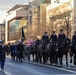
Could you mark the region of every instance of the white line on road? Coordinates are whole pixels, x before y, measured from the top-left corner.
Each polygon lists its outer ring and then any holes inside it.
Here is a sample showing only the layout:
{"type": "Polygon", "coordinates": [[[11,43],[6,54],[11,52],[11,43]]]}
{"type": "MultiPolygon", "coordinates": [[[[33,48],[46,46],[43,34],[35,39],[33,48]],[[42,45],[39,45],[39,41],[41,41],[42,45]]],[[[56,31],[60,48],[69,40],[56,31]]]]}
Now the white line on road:
{"type": "Polygon", "coordinates": [[[1,70],[7,75],[13,75],[11,73],[4,70],[1,70]]]}
{"type": "Polygon", "coordinates": [[[57,69],[69,72],[74,73],[76,74],[76,71],[69,70],[62,68],[54,67],[56,66],[46,65],[42,64],[33,62],[25,61],[26,62],[38,65],[48,67],[57,69]]]}

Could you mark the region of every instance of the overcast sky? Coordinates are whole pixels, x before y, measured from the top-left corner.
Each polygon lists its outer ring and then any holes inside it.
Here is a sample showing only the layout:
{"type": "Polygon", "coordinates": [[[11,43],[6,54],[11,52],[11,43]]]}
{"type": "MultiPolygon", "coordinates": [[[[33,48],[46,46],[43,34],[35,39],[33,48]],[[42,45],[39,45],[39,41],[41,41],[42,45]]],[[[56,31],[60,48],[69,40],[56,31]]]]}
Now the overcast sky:
{"type": "Polygon", "coordinates": [[[0,0],[0,17],[3,15],[10,9],[17,4],[23,4],[31,1],[33,0],[0,0]]]}

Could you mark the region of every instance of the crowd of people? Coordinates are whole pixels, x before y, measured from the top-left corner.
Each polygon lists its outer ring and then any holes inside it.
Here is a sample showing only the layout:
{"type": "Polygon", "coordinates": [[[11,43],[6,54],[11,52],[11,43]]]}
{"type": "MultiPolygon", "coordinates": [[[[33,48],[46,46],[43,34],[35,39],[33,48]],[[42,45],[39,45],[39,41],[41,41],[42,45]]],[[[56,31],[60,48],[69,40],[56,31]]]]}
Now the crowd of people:
{"type": "Polygon", "coordinates": [[[52,31],[52,33],[50,37],[49,37],[47,32],[45,32],[40,41],[40,39],[35,40],[33,44],[29,47],[28,46],[28,50],[30,47],[33,58],[33,61],[40,62],[41,63],[43,59],[43,63],[45,64],[48,60],[48,56],[51,64],[53,63],[57,64],[58,63],[58,59],[59,57],[59,61],[62,66],[63,64],[63,55],[67,56],[66,57],[66,65],[68,65],[68,52],[70,56],[70,63],[72,63],[72,55],[74,58],[74,64],[76,64],[76,31],[74,31],[74,35],[72,36],[72,40],[65,35],[62,28],[61,30],[60,28],[60,32],[58,36],[57,36],[55,31],[52,31]]]}
{"type": "Polygon", "coordinates": [[[60,32],[58,36],[57,36],[55,31],[52,31],[52,33],[50,37],[49,37],[47,32],[45,32],[41,39],[37,39],[33,41],[29,42],[31,43],[23,44],[24,43],[20,41],[14,42],[16,43],[11,43],[4,45],[2,41],[0,41],[0,55],[1,69],[4,69],[5,58],[6,54],[9,55],[10,53],[11,57],[11,60],[20,62],[24,62],[22,61],[25,60],[25,56],[27,57],[30,62],[30,55],[32,55],[33,59],[34,62],[35,60],[38,64],[38,62],[42,63],[43,62],[44,64],[49,60],[51,64],[55,63],[56,64],[58,63],[58,59],[59,57],[59,61],[62,66],[63,64],[63,60],[62,62],[63,58],[63,55],[67,56],[66,57],[66,65],[68,65],[68,52],[70,56],[70,63],[72,63],[72,56],[74,56],[74,63],[76,66],[76,31],[74,31],[74,35],[72,36],[72,40],[66,37],[66,36],[63,31],[63,29],[60,29],[60,32]]]}
{"type": "MultiPolygon", "coordinates": [[[[67,61],[68,57],[67,57],[69,48],[68,49],[68,50],[66,50],[69,45],[70,47],[71,41],[69,38],[67,38],[63,31],[63,29],[60,29],[60,32],[58,36],[56,35],[55,30],[53,30],[51,35],[49,39],[49,35],[48,37],[47,33],[46,31],[42,37],[41,41],[45,42],[45,47],[46,49],[46,45],[51,41],[52,44],[56,44],[52,46],[53,51],[49,53],[51,53],[51,57],[50,55],[51,59],[50,57],[51,60],[50,60],[52,64],[52,60],[55,64],[58,62],[58,56],[59,58],[60,64],[62,65],[63,56],[65,53],[66,57],[66,63],[68,66],[68,59],[67,61]],[[67,40],[68,42],[69,43],[66,42],[67,40]],[[57,47],[57,52],[56,50],[57,47]],[[64,46],[64,44],[65,44],[65,45],[64,46]],[[57,46],[56,47],[56,45],[57,45],[57,46]],[[67,46],[66,47],[66,45],[67,45],[67,46]]],[[[43,58],[46,60],[45,58],[47,57],[43,58]]],[[[46,52],[45,55],[46,57],[46,52]]]]}
{"type": "Polygon", "coordinates": [[[8,44],[7,46],[6,44],[7,51],[7,55],[11,54],[9,55],[11,55],[11,60],[15,61],[15,60],[20,62],[24,62],[21,60],[23,60],[24,48],[24,46],[22,42],[20,41],[16,41],[18,42],[8,44]]]}
{"type": "Polygon", "coordinates": [[[21,62],[22,62],[23,59],[24,47],[21,41],[16,41],[18,42],[5,44],[1,41],[3,40],[0,40],[0,58],[1,70],[4,70],[4,66],[6,57],[6,55],[10,55],[11,56],[11,60],[16,61],[14,60],[21,62]]]}

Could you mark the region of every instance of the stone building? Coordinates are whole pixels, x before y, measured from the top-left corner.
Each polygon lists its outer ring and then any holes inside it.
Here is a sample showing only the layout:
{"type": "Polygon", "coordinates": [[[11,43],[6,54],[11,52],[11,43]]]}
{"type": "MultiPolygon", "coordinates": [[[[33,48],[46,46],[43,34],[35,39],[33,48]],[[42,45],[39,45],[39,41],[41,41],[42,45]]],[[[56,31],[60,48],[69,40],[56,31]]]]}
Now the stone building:
{"type": "Polygon", "coordinates": [[[75,23],[76,25],[75,20],[75,5],[74,7],[75,0],[65,0],[67,1],[61,0],[51,0],[51,4],[48,6],[46,8],[47,11],[45,12],[47,12],[46,15],[47,20],[46,18],[47,22],[47,30],[51,35],[52,30],[56,30],[57,35],[58,34],[60,29],[63,29],[65,33],[67,36],[68,37],[72,36],[73,31],[74,31],[76,27],[75,23]]]}
{"type": "Polygon", "coordinates": [[[0,41],[1,39],[4,43],[5,41],[5,24],[0,24],[0,41]]]}
{"type": "Polygon", "coordinates": [[[33,0],[32,4],[31,2],[32,10],[32,30],[31,37],[35,39],[36,39],[37,36],[42,36],[46,30],[46,6],[48,6],[51,2],[51,0],[33,0]]]}
{"type": "Polygon", "coordinates": [[[6,44],[8,41],[19,40],[21,39],[21,29],[23,26],[24,29],[25,37],[28,38],[28,25],[30,25],[30,20],[31,22],[30,18],[29,13],[30,15],[30,8],[29,10],[30,6],[31,5],[16,5],[13,7],[8,11],[7,10],[6,21],[6,35],[5,33],[6,39],[6,44]]]}

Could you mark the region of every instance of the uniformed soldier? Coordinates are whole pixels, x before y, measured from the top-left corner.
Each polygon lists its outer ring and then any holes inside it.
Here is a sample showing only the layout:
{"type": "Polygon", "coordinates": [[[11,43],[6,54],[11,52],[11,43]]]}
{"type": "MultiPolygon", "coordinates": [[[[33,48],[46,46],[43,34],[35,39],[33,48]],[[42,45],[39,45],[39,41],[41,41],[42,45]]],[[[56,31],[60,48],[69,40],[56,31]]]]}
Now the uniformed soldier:
{"type": "Polygon", "coordinates": [[[60,29],[60,34],[58,36],[58,53],[60,64],[62,65],[63,53],[60,47],[62,43],[66,38],[66,36],[63,32],[63,29],[60,29]]]}
{"type": "Polygon", "coordinates": [[[60,46],[63,40],[66,39],[66,35],[63,33],[63,29],[60,29],[60,34],[58,36],[58,42],[59,46],[60,46]]]}
{"type": "Polygon", "coordinates": [[[42,52],[43,60],[44,65],[46,61],[46,56],[45,47],[49,41],[49,36],[48,38],[47,32],[44,32],[44,35],[43,35],[41,40],[44,44],[43,50],[45,51],[42,52]]]}
{"type": "Polygon", "coordinates": [[[57,55],[56,48],[57,40],[57,36],[55,32],[55,30],[53,30],[49,40],[51,40],[54,48],[52,49],[54,49],[52,53],[52,59],[54,64],[57,63],[57,55]]]}
{"type": "Polygon", "coordinates": [[[47,36],[47,32],[44,32],[44,35],[43,35],[41,40],[46,43],[48,43],[49,39],[48,34],[47,36]]]}
{"type": "Polygon", "coordinates": [[[51,42],[56,42],[57,40],[57,36],[55,32],[55,30],[53,30],[49,40],[53,41],[51,42]]]}

